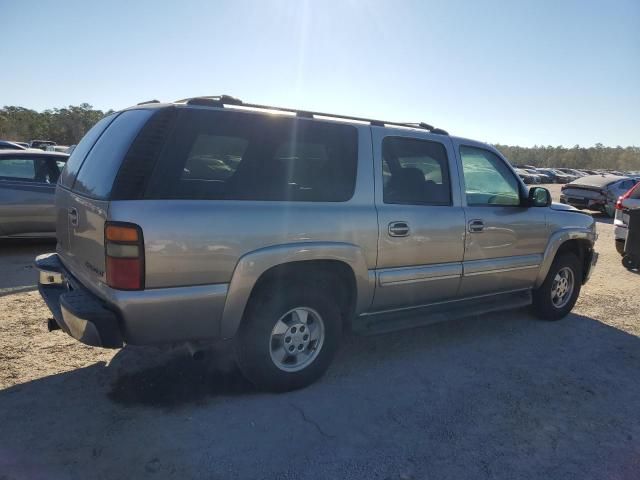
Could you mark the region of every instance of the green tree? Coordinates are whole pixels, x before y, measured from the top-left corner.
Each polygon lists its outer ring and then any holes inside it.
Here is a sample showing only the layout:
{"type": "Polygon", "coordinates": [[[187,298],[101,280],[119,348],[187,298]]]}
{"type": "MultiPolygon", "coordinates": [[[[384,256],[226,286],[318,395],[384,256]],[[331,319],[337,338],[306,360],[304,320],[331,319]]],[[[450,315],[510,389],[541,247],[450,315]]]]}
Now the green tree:
{"type": "Polygon", "coordinates": [[[59,144],[66,145],[76,144],[95,123],[111,111],[105,112],[94,109],[90,104],[84,103],[78,106],[69,106],[65,108],[47,110],[40,112],[15,106],[6,106],[0,109],[0,138],[8,140],[27,141],[34,139],[40,139],[51,140],[59,144]]]}

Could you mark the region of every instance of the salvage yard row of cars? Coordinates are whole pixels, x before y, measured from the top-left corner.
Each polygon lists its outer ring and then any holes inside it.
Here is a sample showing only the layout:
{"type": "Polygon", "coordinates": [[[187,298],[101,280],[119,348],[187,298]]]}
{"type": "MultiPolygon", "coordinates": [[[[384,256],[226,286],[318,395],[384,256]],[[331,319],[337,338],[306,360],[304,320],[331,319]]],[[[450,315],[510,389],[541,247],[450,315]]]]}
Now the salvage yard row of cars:
{"type": "Polygon", "coordinates": [[[65,145],[57,145],[56,142],[45,140],[32,140],[28,142],[11,141],[5,140],[0,140],[0,151],[5,150],[20,150],[35,149],[62,153],[71,154],[76,145],[67,146],[65,145]]]}
{"type": "Polygon", "coordinates": [[[595,175],[640,176],[640,172],[624,172],[607,169],[590,170],[584,169],[579,170],[570,168],[543,168],[526,165],[514,165],[515,171],[526,184],[543,184],[548,183],[565,184],[586,176],[595,175]]]}

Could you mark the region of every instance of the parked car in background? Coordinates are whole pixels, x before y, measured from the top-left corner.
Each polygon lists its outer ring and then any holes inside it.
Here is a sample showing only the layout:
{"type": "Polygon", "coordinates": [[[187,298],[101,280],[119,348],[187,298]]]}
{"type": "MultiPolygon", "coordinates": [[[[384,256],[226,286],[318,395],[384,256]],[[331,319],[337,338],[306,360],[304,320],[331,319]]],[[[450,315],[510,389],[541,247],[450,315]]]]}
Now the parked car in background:
{"type": "Polygon", "coordinates": [[[242,373],[259,388],[280,391],[303,387],[318,379],[330,365],[346,328],[369,333],[395,330],[482,312],[528,305],[543,319],[557,320],[569,314],[598,256],[594,251],[595,219],[570,207],[552,204],[549,191],[540,187],[526,188],[497,149],[484,143],[456,137],[426,124],[413,125],[282,109],[288,115],[273,115],[274,107],[248,105],[229,97],[200,97],[173,103],[139,105],[104,117],[80,141],[63,173],[56,192],[58,241],[56,252],[37,258],[41,292],[55,319],[50,325],[89,345],[114,348],[127,344],[187,343],[192,348],[227,339],[242,373]]]}
{"type": "Polygon", "coordinates": [[[576,179],[576,177],[560,170],[556,169],[552,169],[556,176],[556,182],[560,184],[565,184],[570,182],[576,179]]]}
{"type": "Polygon", "coordinates": [[[586,176],[587,175],[575,169],[567,168],[557,168],[557,170],[561,171],[571,176],[572,177],[572,181],[579,178],[586,176]]]}
{"type": "Polygon", "coordinates": [[[567,169],[557,168],[556,170],[567,177],[568,181],[565,183],[568,183],[582,177],[584,175],[580,175],[576,172],[571,169],[567,169]]]}
{"type": "Polygon", "coordinates": [[[629,216],[626,211],[631,210],[640,209],[640,183],[637,184],[621,196],[616,203],[615,217],[614,222],[614,234],[616,249],[621,255],[624,255],[624,248],[628,230],[629,216]]]}
{"type": "Polygon", "coordinates": [[[634,186],[638,181],[629,177],[624,177],[613,175],[593,175],[583,177],[563,186],[561,190],[560,202],[571,205],[580,209],[586,209],[600,211],[610,217],[614,216],[616,210],[615,206],[618,198],[634,186]]]}
{"type": "Polygon", "coordinates": [[[550,170],[543,168],[536,168],[536,173],[541,176],[541,179],[542,183],[555,183],[555,175],[550,172],[550,170]]]}
{"type": "Polygon", "coordinates": [[[514,168],[515,171],[525,184],[534,184],[536,183],[535,178],[533,175],[526,170],[521,168],[514,168]]]}
{"type": "Polygon", "coordinates": [[[25,150],[26,148],[16,142],[13,142],[4,140],[0,140],[0,150],[25,150]]]}
{"type": "Polygon", "coordinates": [[[553,177],[544,171],[543,169],[536,168],[534,169],[526,169],[526,170],[540,178],[540,183],[553,183],[553,177]]]}
{"type": "Polygon", "coordinates": [[[55,146],[56,142],[45,140],[31,140],[29,143],[29,148],[35,148],[39,149],[44,150],[49,146],[55,146]]]}
{"type": "Polygon", "coordinates": [[[61,153],[65,153],[69,154],[69,146],[59,145],[47,145],[44,150],[47,151],[57,152],[61,153]]]}
{"type": "Polygon", "coordinates": [[[55,237],[55,222],[54,195],[57,181],[69,155],[64,154],[27,149],[29,150],[8,150],[0,151],[0,236],[32,234],[41,234],[55,237]]]}
{"type": "Polygon", "coordinates": [[[567,183],[567,181],[570,181],[568,176],[565,173],[557,171],[552,168],[539,168],[538,171],[544,173],[549,179],[549,183],[567,183]]]}

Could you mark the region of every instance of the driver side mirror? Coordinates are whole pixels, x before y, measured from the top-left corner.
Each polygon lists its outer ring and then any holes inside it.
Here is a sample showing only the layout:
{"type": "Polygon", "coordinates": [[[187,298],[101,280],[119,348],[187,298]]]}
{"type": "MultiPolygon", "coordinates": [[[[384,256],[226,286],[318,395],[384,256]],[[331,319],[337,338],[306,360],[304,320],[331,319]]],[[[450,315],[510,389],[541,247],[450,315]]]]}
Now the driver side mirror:
{"type": "Polygon", "coordinates": [[[552,202],[552,198],[550,192],[546,188],[540,187],[530,187],[528,194],[528,200],[529,206],[536,207],[546,207],[550,206],[552,202]]]}

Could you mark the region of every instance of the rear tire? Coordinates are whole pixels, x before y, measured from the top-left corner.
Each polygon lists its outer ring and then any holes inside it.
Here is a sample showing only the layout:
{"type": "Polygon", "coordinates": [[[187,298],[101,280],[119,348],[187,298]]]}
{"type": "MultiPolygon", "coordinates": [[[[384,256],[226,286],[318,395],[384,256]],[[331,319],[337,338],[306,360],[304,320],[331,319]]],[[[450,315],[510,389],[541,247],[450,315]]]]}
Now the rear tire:
{"type": "Polygon", "coordinates": [[[545,279],[541,286],[533,292],[533,302],[532,307],[535,314],[542,319],[553,321],[562,319],[572,310],[580,293],[582,282],[582,266],[577,256],[571,253],[562,253],[555,258],[545,279]]]}
{"type": "Polygon", "coordinates": [[[251,300],[236,338],[236,354],[237,362],[244,376],[260,389],[277,392],[289,391],[305,387],[316,381],[325,373],[333,359],[338,348],[342,331],[340,310],[335,300],[316,282],[307,285],[298,283],[280,283],[280,288],[268,287],[257,293],[256,297],[251,300]]]}

